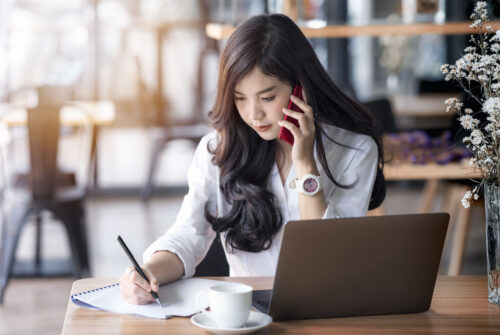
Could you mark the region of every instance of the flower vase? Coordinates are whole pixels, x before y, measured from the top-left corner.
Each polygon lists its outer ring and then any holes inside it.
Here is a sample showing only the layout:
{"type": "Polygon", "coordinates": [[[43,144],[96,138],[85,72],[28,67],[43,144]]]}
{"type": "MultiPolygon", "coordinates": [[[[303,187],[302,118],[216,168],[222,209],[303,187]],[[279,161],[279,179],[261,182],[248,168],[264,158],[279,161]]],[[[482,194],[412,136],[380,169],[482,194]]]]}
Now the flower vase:
{"type": "Polygon", "coordinates": [[[484,190],[485,211],[486,223],[486,242],[488,281],[488,299],[490,303],[500,305],[500,187],[493,185],[485,185],[484,190]]]}

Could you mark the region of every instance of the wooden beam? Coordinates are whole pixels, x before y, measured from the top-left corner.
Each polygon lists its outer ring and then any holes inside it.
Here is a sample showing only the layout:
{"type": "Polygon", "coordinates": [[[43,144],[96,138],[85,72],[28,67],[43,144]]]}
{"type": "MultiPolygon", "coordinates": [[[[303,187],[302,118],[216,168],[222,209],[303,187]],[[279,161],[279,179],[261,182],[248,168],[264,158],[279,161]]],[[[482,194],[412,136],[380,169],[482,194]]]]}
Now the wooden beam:
{"type": "MultiPolygon", "coordinates": [[[[477,33],[477,30],[469,27],[472,22],[452,22],[443,24],[427,23],[399,24],[375,24],[359,26],[349,25],[330,25],[320,28],[300,27],[307,38],[341,38],[361,36],[401,35],[422,35],[426,34],[445,35],[472,34],[477,33]]],[[[208,37],[219,40],[228,38],[237,27],[234,26],[216,23],[208,23],[205,28],[206,33],[208,37]]],[[[488,23],[495,30],[500,29],[500,21],[492,21],[488,23]]]]}

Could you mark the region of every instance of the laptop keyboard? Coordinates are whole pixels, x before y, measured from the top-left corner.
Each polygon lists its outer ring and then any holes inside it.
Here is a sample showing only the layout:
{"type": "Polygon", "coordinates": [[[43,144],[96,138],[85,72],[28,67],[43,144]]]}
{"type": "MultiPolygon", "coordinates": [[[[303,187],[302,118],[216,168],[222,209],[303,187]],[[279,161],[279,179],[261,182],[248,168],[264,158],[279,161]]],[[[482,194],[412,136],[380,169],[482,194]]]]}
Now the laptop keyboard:
{"type": "Polygon", "coordinates": [[[270,301],[258,300],[257,301],[256,299],[255,304],[260,305],[263,309],[267,311],[269,309],[270,301]]]}
{"type": "Polygon", "coordinates": [[[260,311],[266,313],[268,312],[269,308],[271,302],[272,290],[254,290],[253,293],[252,305],[260,311]]]}

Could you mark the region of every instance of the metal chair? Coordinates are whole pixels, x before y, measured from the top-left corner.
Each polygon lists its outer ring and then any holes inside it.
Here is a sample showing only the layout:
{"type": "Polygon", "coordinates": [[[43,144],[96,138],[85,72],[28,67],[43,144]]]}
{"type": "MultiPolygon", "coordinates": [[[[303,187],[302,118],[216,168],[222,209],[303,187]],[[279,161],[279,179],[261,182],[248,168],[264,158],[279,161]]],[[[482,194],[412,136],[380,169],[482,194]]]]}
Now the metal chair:
{"type": "Polygon", "coordinates": [[[28,223],[34,221],[36,225],[36,236],[34,276],[42,275],[41,266],[41,240],[42,212],[49,212],[65,227],[71,249],[75,276],[79,278],[89,275],[90,271],[87,243],[84,205],[86,194],[86,181],[91,140],[92,126],[90,119],[86,113],[77,107],[63,107],[63,100],[58,100],[57,93],[65,88],[51,87],[39,88],[39,103],[37,107],[6,112],[0,119],[1,157],[3,182],[2,203],[2,236],[0,262],[0,303],[2,303],[9,280],[12,276],[18,242],[23,228],[28,223]],[[70,155],[74,155],[79,167],[68,168],[70,155]]]}

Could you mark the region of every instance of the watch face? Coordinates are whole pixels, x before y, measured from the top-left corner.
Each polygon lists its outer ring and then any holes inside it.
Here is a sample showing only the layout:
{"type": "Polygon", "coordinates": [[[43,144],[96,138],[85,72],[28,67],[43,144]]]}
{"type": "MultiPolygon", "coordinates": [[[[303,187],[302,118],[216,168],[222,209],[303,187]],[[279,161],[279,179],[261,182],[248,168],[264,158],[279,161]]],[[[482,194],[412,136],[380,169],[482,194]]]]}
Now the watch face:
{"type": "Polygon", "coordinates": [[[318,188],[318,182],[316,179],[312,178],[308,178],[304,181],[303,185],[303,189],[308,193],[312,193],[315,192],[318,188]]]}

